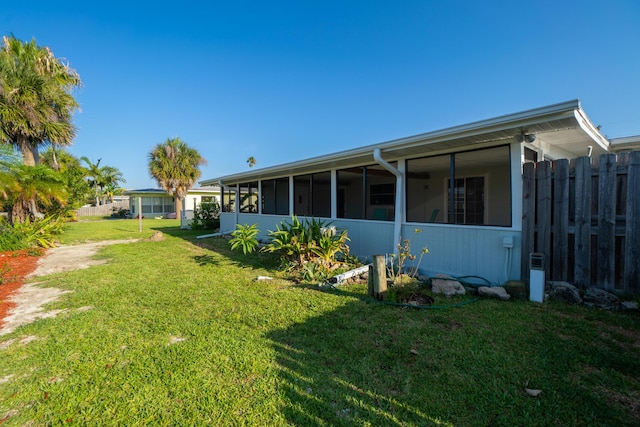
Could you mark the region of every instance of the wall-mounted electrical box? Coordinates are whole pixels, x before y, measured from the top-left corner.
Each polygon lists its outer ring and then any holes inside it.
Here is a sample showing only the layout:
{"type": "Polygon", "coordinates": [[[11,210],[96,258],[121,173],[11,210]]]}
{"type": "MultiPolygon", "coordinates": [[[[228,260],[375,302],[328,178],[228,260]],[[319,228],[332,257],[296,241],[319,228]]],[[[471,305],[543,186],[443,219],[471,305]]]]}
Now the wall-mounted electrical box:
{"type": "Polygon", "coordinates": [[[503,247],[506,248],[513,248],[514,244],[514,240],[513,236],[504,236],[503,239],[503,247]]]}

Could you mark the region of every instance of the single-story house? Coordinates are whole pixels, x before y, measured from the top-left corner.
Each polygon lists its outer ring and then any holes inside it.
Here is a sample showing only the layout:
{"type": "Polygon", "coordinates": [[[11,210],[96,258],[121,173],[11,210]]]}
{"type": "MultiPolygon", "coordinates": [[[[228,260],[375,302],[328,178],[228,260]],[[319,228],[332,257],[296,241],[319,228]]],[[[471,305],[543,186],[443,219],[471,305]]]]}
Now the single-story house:
{"type": "MultiPolygon", "coordinates": [[[[232,231],[237,224],[256,224],[263,235],[291,216],[325,218],[338,227],[348,229],[351,253],[369,260],[372,254],[392,254],[403,239],[409,238],[414,254],[426,246],[431,251],[421,265],[426,274],[445,273],[457,276],[473,275],[485,278],[494,283],[520,279],[522,220],[522,173],[525,162],[598,155],[614,151],[615,147],[588,118],[577,99],[561,103],[299,161],[203,180],[200,185],[219,185],[223,188],[221,220],[221,231],[232,231]]],[[[620,139],[620,148],[638,147],[639,138],[620,139]]]]}
{"type": "MultiPolygon", "coordinates": [[[[129,208],[133,217],[137,217],[140,203],[142,216],[149,218],[163,217],[164,218],[175,218],[176,211],[175,206],[175,197],[171,196],[165,191],[161,189],[137,189],[126,191],[124,194],[129,196],[129,208]]],[[[201,204],[215,201],[220,205],[221,199],[221,192],[219,186],[201,186],[201,187],[189,189],[182,205],[181,226],[185,228],[192,222],[194,210],[201,204]]]]}

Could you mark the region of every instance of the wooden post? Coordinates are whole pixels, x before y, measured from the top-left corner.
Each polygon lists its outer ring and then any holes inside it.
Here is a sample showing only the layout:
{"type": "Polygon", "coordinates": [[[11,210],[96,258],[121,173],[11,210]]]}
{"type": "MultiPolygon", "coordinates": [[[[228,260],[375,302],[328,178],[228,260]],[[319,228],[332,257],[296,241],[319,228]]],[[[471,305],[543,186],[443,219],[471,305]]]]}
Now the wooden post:
{"type": "Polygon", "coordinates": [[[536,179],[536,200],[535,204],[537,229],[537,252],[544,254],[546,261],[544,264],[546,277],[550,277],[551,255],[551,220],[552,210],[551,195],[552,191],[551,170],[551,163],[548,161],[537,162],[536,179]]]}
{"type": "Polygon", "coordinates": [[[616,158],[615,154],[600,155],[598,193],[598,229],[597,252],[597,281],[596,285],[608,291],[615,290],[615,249],[616,215],[616,174],[617,170],[616,158]]]}
{"type": "Polygon", "coordinates": [[[523,167],[523,190],[522,227],[521,270],[521,280],[529,284],[529,257],[530,253],[535,252],[534,242],[535,218],[535,164],[531,163],[526,163],[523,167]]]}
{"type": "Polygon", "coordinates": [[[379,300],[384,300],[386,297],[387,287],[385,257],[384,255],[373,255],[372,272],[370,276],[369,296],[373,297],[379,300]]]}
{"type": "Polygon", "coordinates": [[[138,197],[138,218],[139,232],[143,231],[142,230],[142,215],[141,202],[142,197],[138,197]]]}
{"type": "Polygon", "coordinates": [[[627,192],[626,196],[627,202],[625,236],[625,252],[624,281],[625,291],[637,295],[640,291],[640,267],[638,261],[640,257],[640,199],[638,196],[638,188],[640,188],[640,151],[630,153],[627,181],[627,192]]]}
{"type": "Polygon", "coordinates": [[[574,282],[581,287],[586,287],[590,286],[591,231],[592,186],[592,176],[590,158],[588,157],[576,158],[575,187],[575,235],[574,258],[575,262],[574,267],[574,282]]]}
{"type": "Polygon", "coordinates": [[[553,240],[552,244],[553,250],[553,256],[551,269],[552,273],[551,280],[568,281],[568,270],[569,236],[568,232],[569,226],[569,161],[566,159],[561,159],[554,162],[553,197],[553,240]]]}

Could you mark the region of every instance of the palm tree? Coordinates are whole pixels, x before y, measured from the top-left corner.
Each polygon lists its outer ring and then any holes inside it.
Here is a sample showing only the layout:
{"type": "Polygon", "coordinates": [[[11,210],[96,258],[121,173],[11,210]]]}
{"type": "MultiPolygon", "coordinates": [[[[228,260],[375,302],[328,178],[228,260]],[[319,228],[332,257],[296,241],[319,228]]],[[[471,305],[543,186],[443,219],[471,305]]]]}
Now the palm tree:
{"type": "Polygon", "coordinates": [[[37,203],[47,208],[55,203],[60,206],[64,206],[67,198],[66,187],[59,173],[47,166],[43,165],[30,166],[22,164],[17,164],[7,169],[5,173],[10,177],[10,185],[4,189],[2,195],[5,200],[9,215],[9,223],[22,223],[27,219],[32,220],[43,216],[38,211],[37,203]]]}
{"type": "Polygon", "coordinates": [[[89,185],[93,190],[94,195],[93,195],[95,202],[96,206],[99,205],[99,193],[102,181],[102,168],[99,166],[102,159],[101,158],[94,164],[88,157],[84,156],[79,159],[87,165],[86,171],[86,175],[89,185]]]}
{"type": "Polygon", "coordinates": [[[254,156],[250,156],[246,161],[250,168],[252,168],[257,162],[257,161],[254,156]]]}
{"type": "Polygon", "coordinates": [[[0,51],[0,130],[0,143],[11,143],[21,151],[25,165],[34,165],[38,163],[38,148],[44,143],[59,145],[70,145],[76,130],[72,123],[72,114],[78,106],[70,91],[81,84],[80,78],[76,71],[54,56],[48,48],[38,46],[35,41],[23,42],[12,36],[5,36],[0,51]]]}
{"type": "Polygon", "coordinates": [[[190,147],[184,142],[178,138],[168,138],[165,143],[157,144],[149,154],[149,173],[168,194],[175,197],[176,209],[176,217],[180,218],[182,202],[188,190],[194,185],[201,175],[199,168],[200,165],[206,164],[206,160],[202,157],[198,151],[190,147]]]}
{"type": "Polygon", "coordinates": [[[110,166],[104,166],[100,169],[102,169],[101,185],[101,189],[102,195],[104,199],[104,203],[109,202],[113,202],[113,197],[114,195],[120,187],[119,183],[127,183],[123,176],[122,172],[118,170],[118,168],[110,166]]]}

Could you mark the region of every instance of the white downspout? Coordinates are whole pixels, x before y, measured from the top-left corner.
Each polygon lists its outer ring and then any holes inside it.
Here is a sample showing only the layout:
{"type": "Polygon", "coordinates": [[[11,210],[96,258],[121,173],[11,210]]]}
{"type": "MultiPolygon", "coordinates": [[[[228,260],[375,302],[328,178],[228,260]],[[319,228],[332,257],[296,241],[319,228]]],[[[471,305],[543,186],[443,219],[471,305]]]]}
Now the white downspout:
{"type": "Polygon", "coordinates": [[[398,248],[401,238],[401,227],[405,216],[404,205],[405,207],[404,198],[404,173],[392,165],[382,158],[380,149],[374,149],[373,154],[374,160],[380,165],[396,176],[396,197],[395,206],[394,229],[394,245],[393,252],[397,254],[398,248]]]}

